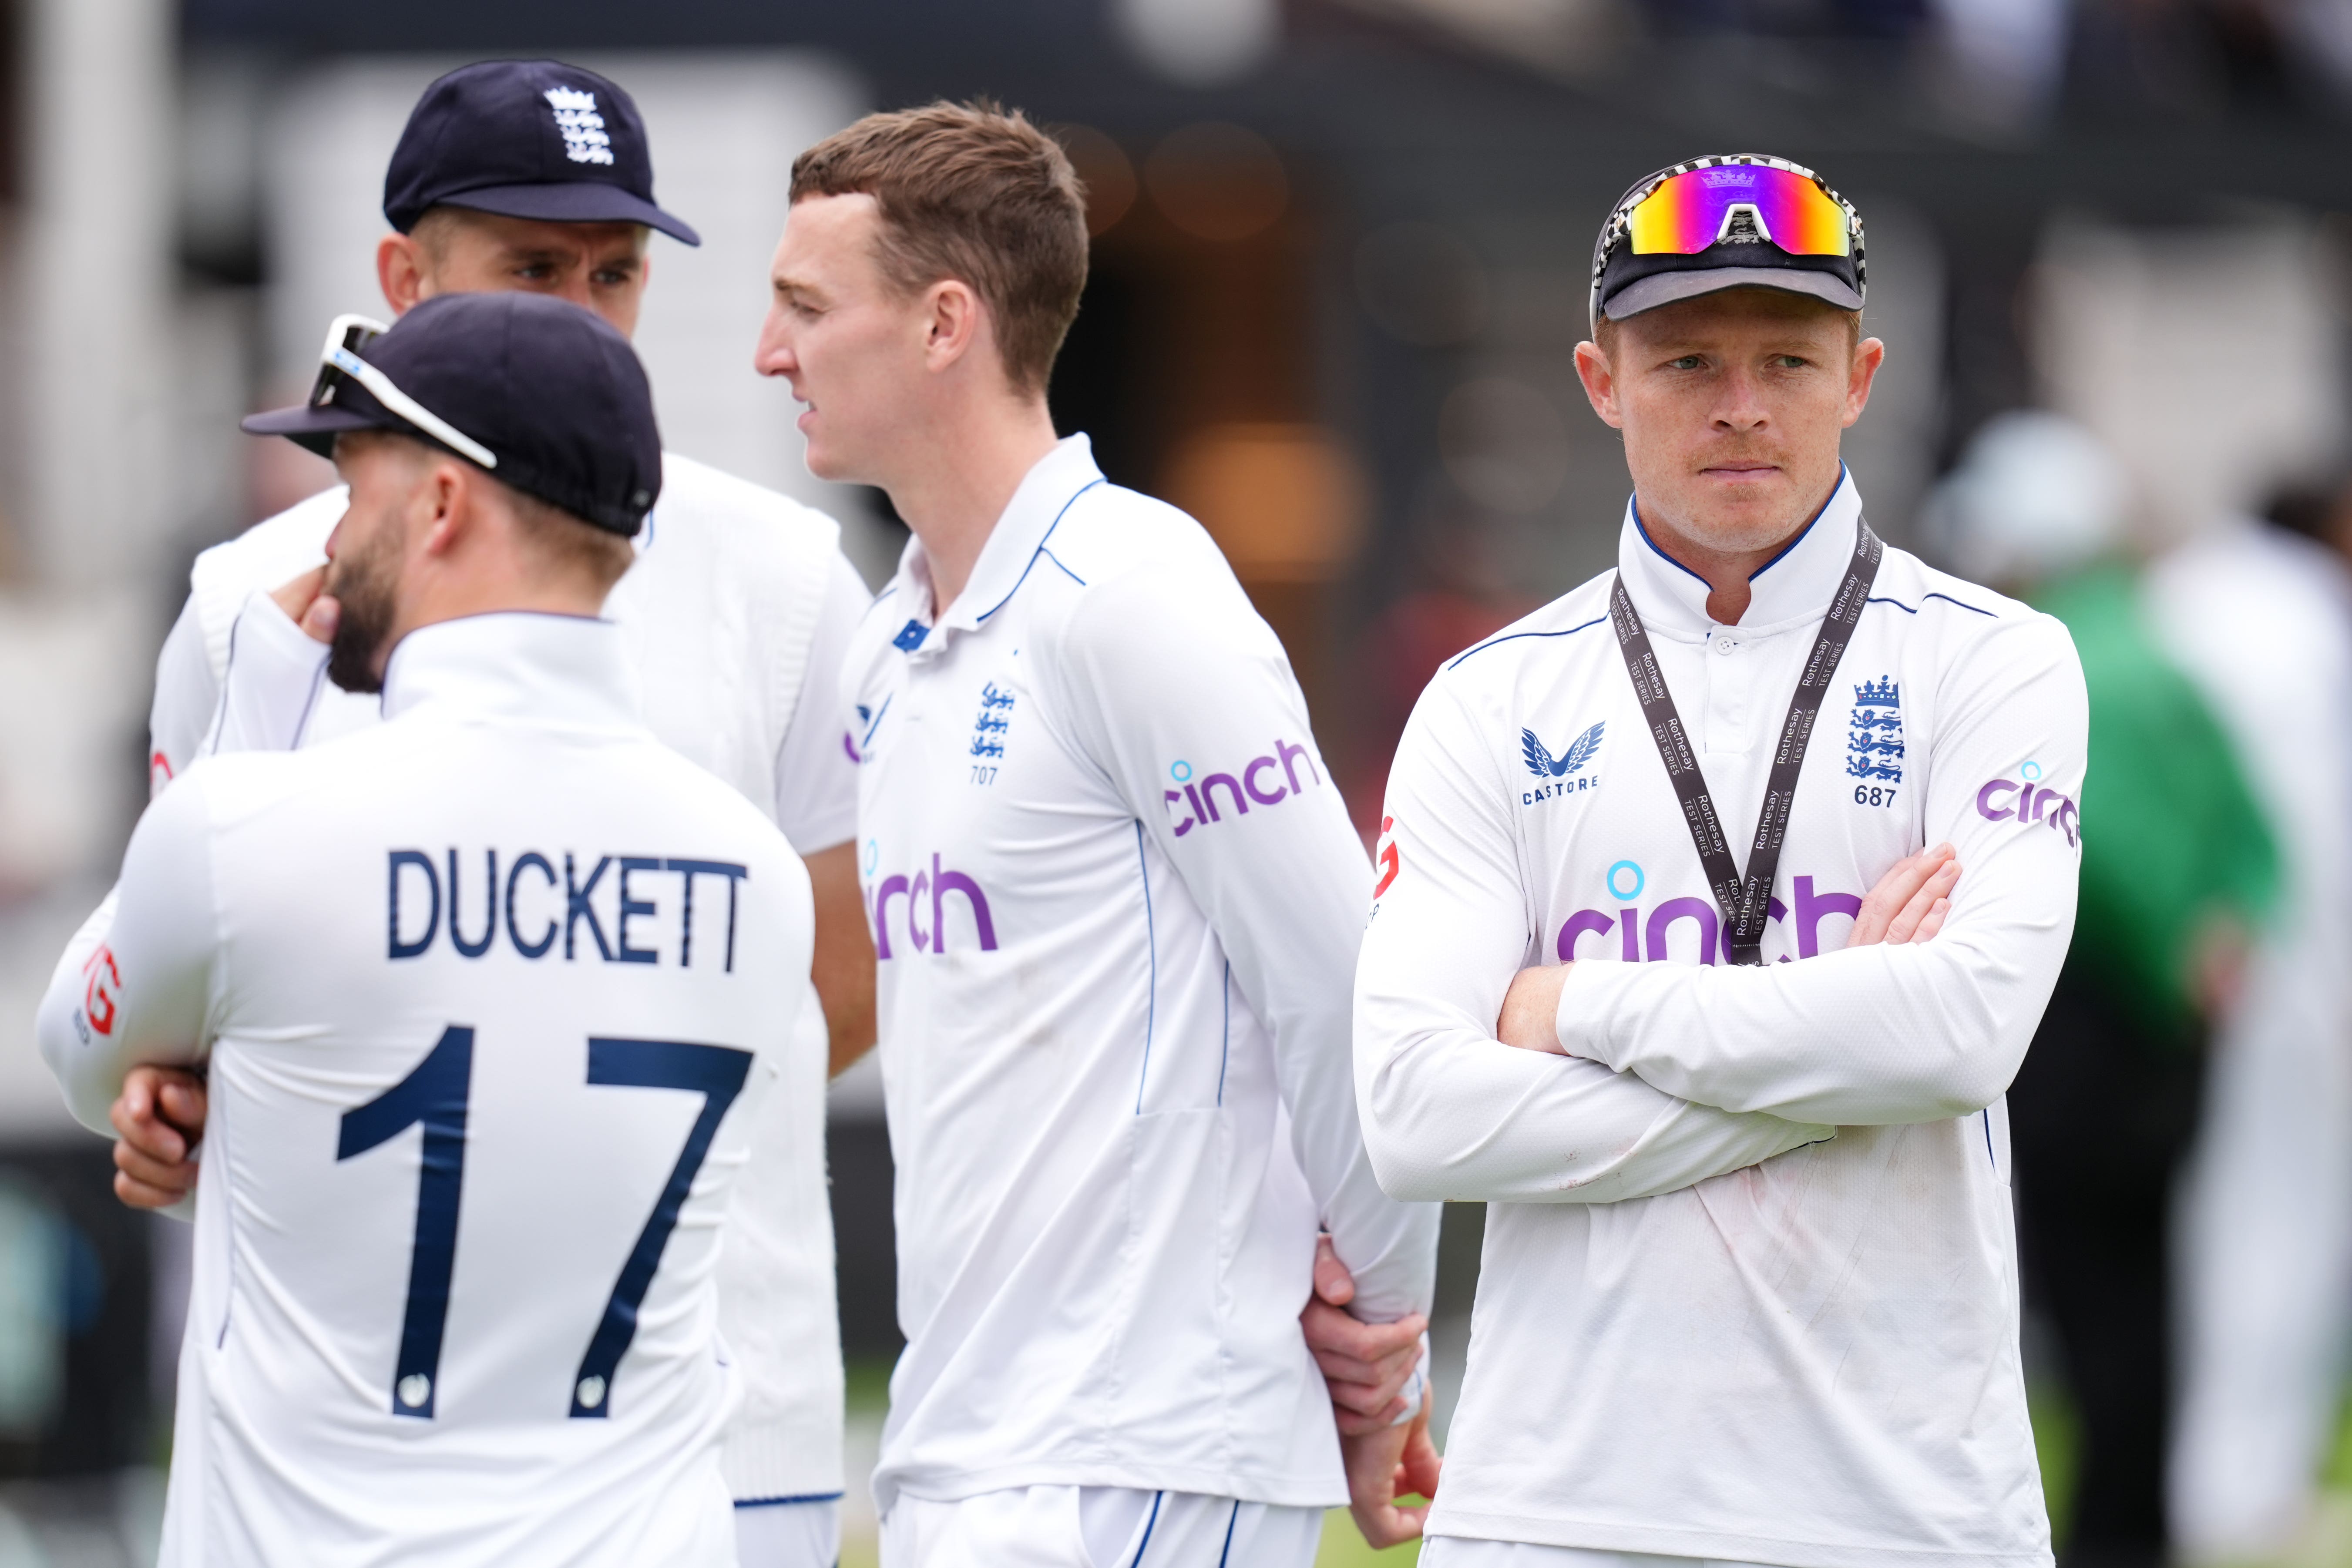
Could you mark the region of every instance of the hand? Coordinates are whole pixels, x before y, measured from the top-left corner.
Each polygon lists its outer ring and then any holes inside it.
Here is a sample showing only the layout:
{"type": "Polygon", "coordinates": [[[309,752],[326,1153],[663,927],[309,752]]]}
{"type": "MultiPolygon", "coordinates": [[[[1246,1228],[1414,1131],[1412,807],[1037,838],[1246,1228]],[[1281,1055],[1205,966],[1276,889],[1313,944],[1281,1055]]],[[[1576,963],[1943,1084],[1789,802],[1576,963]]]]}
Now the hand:
{"type": "Polygon", "coordinates": [[[191,1153],[202,1136],[207,1114],[206,1088],[202,1079],[183,1069],[145,1066],[131,1068],[109,1116],[119,1136],[113,1151],[118,1172],[113,1186],[120,1200],[132,1208],[153,1209],[168,1207],[183,1200],[195,1186],[200,1167],[191,1153]]]}
{"type": "Polygon", "coordinates": [[[1339,1430],[1344,1437],[1383,1431],[1407,1407],[1400,1393],[1419,1363],[1426,1319],[1416,1313],[1389,1323],[1363,1323],[1343,1310],[1356,1294],[1352,1276],[1337,1257],[1328,1236],[1318,1237],[1312,1293],[1299,1318],[1308,1348],[1325,1376],[1339,1430]]]}
{"type": "Polygon", "coordinates": [[[1433,1499],[1438,1488],[1442,1462],[1428,1436],[1428,1413],[1425,1408],[1412,1422],[1341,1439],[1342,1457],[1350,1495],[1350,1511],[1366,1542],[1378,1550],[1420,1538],[1429,1506],[1400,1507],[1394,1499],[1415,1494],[1433,1499]]]}
{"type": "Polygon", "coordinates": [[[2243,993],[2252,958],[2252,936],[2244,923],[2227,910],[2217,910],[2208,913],[2199,924],[2192,941],[2190,965],[2192,996],[2200,1014],[2210,1024],[2218,1023],[2234,1008],[2243,993]]]}
{"type": "Polygon", "coordinates": [[[331,642],[340,620],[341,607],[337,599],[322,592],[328,568],[323,565],[305,573],[271,592],[271,596],[284,613],[310,637],[323,644],[331,642]]]}
{"type": "Polygon", "coordinates": [[[1889,869],[1864,900],[1845,945],[1851,948],[1882,943],[1899,944],[1927,942],[1938,932],[1949,910],[1949,896],[1962,871],[1952,845],[1946,843],[1904,858],[1889,869]]]}
{"type": "Polygon", "coordinates": [[[1496,1037],[1506,1044],[1518,1048],[1566,1055],[1558,1037],[1558,1016],[1560,997],[1573,963],[1524,969],[1516,975],[1508,988],[1496,1026],[1496,1037]]]}

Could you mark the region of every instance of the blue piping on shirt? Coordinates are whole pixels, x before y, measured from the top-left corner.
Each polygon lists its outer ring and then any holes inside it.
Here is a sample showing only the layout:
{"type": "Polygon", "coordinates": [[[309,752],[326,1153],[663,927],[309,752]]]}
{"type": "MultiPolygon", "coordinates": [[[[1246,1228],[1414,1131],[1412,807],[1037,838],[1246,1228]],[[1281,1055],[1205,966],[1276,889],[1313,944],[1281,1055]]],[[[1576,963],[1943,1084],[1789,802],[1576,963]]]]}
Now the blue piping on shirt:
{"type": "Polygon", "coordinates": [[[1145,855],[1143,825],[1138,818],[1135,823],[1147,920],[1147,931],[1150,963],[1147,1011],[1147,1037],[1142,1067],[1139,1073],[1136,1114],[1140,1114],[1156,1021],[1156,929],[1152,912],[1149,879],[1148,859],[1145,855]]]}
{"type": "MultiPolygon", "coordinates": [[[[1923,596],[1923,603],[1928,599],[1941,599],[1957,606],[1992,618],[1998,618],[1996,613],[1966,603],[1938,592],[1930,592],[1923,596]]],[[[1919,613],[1918,608],[1903,603],[1891,597],[1874,596],[1865,602],[1871,604],[1886,603],[1915,616],[1919,613]]]]}
{"type": "Polygon", "coordinates": [[[759,1498],[736,1501],[732,1506],[739,1510],[781,1506],[821,1503],[839,1500],[845,1495],[840,1491],[759,1498]]]}
{"type": "Polygon", "coordinates": [[[1473,647],[1454,658],[1445,667],[1450,670],[1476,653],[1507,641],[1522,637],[1547,637],[1570,636],[1605,622],[1609,618],[1604,616],[1563,631],[1515,633],[1495,638],[1473,647]]]}
{"type": "MultiPolygon", "coordinates": [[[[1801,543],[1850,480],[1850,471],[1842,460],[1838,484],[1801,530],[1770,558],[1748,575],[1751,583],[1784,558],[1801,543]]],[[[1704,583],[1708,581],[1662,550],[1648,533],[1641,517],[1636,495],[1629,500],[1629,509],[1640,537],[1652,551],[1678,569],[1704,583]]],[[[1715,585],[1707,583],[1710,593],[1715,585]]]]}
{"type": "MultiPolygon", "coordinates": [[[[1065,516],[1076,500],[1089,490],[1108,481],[1099,476],[1072,495],[1054,519],[1012,590],[993,606],[975,618],[975,624],[983,623],[1004,606],[1022,586],[1040,554],[1050,554],[1045,546],[1065,516]]],[[[1055,563],[1066,572],[1070,571],[1055,558],[1055,563]]],[[[1075,573],[1068,573],[1072,577],[1083,583],[1075,573]]]]}
{"type": "Polygon", "coordinates": [[[1223,1001],[1223,1017],[1222,1029],[1220,1075],[1216,1103],[1221,1106],[1229,1058],[1230,1037],[1230,1005],[1231,968],[1229,960],[1224,963],[1221,994],[1223,1001]]]}
{"type": "Polygon", "coordinates": [[[1136,1555],[1129,1568],[1140,1568],[1145,1552],[1148,1547],[1165,1493],[1161,1491],[1154,1494],[1151,1514],[1147,1521],[1136,1555]]]}
{"type": "Polygon", "coordinates": [[[858,749],[862,753],[871,742],[888,709],[895,698],[895,694],[887,698],[877,712],[859,743],[858,749]]]}

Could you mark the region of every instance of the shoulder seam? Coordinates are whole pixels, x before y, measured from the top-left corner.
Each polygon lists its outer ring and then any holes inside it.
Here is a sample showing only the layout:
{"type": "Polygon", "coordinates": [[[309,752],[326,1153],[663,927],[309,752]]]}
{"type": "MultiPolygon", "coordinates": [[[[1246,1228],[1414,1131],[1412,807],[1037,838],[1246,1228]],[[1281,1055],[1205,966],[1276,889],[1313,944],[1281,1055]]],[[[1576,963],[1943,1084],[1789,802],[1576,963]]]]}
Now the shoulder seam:
{"type": "Polygon", "coordinates": [[[1505,642],[1528,637],[1554,637],[1570,636],[1607,621],[1609,617],[1604,615],[1575,626],[1559,631],[1534,631],[1512,633],[1492,638],[1469,649],[1447,662],[1444,668],[1450,671],[1475,654],[1505,642]]]}

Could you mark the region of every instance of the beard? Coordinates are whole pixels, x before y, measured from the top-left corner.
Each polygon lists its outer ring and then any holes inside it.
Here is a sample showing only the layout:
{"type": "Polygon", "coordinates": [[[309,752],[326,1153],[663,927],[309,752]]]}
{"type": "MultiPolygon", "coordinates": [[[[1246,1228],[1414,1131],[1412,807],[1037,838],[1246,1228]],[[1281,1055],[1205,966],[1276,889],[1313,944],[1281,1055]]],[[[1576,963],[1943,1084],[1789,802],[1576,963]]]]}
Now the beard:
{"type": "Polygon", "coordinates": [[[340,552],[331,564],[322,591],[337,600],[341,614],[331,642],[327,675],[339,689],[359,694],[380,694],[383,684],[378,663],[395,620],[399,540],[395,530],[381,530],[374,548],[340,552]]]}

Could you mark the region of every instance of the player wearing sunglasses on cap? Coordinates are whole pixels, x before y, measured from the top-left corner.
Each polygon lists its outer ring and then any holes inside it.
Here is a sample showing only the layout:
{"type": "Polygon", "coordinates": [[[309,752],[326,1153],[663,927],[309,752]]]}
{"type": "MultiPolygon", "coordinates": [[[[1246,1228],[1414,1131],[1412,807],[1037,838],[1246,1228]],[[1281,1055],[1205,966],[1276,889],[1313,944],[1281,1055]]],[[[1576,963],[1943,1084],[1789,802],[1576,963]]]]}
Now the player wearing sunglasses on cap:
{"type": "MultiPolygon", "coordinates": [[[[838,548],[838,528],[824,514],[673,453],[663,454],[658,501],[635,540],[635,562],[605,605],[644,688],[646,718],[658,738],[730,784],[778,824],[804,857],[815,896],[814,991],[796,1049],[826,1056],[836,1071],[872,1043],[873,960],[852,857],[856,781],[832,698],[845,646],[871,597],[838,548]]],[[[656,204],[646,128],[626,92],[594,72],[546,60],[477,63],[438,79],[420,98],[387,168],[377,275],[393,315],[447,294],[516,291],[557,295],[632,333],[648,279],[650,231],[698,244],[694,230],[656,204]]],[[[746,1563],[831,1563],[841,1474],[842,1382],[823,1151],[822,1091],[772,1096],[721,1268],[727,1336],[747,1394],[726,1455],[746,1563]]],[[[259,664],[278,653],[308,675],[305,633],[325,641],[359,606],[322,589],[325,544],[348,502],[338,486],[199,556],[189,598],[159,660],[150,763],[157,791],[206,750],[304,747],[380,722],[375,697],[268,680],[259,664]]],[[[186,1074],[140,1068],[116,1109],[118,1192],[142,1207],[174,1204],[194,1185],[205,1108],[201,1084],[186,1074]]],[[[316,390],[370,372],[352,353],[370,323],[328,345],[344,355],[316,390]]],[[[469,461],[463,431],[432,430],[430,409],[404,415],[469,461]]],[[[564,387],[539,386],[520,396],[562,399],[564,387]]]]}
{"type": "Polygon", "coordinates": [[[215,1125],[201,1183],[161,1561],[168,1568],[365,1568],[394,1563],[699,1568],[739,1561],[720,1445],[741,1391],[719,1329],[719,1273],[771,1100],[822,1095],[822,1056],[803,1043],[813,912],[805,872],[766,814],[649,732],[621,628],[598,614],[661,487],[662,455],[645,373],[617,331],[566,301],[503,292],[428,300],[385,334],[343,348],[315,401],[246,422],[331,452],[352,493],[333,539],[332,585],[344,608],[330,648],[287,626],[266,656],[299,695],[332,678],[381,697],[383,722],[318,748],[258,747],[202,758],[142,816],[111,896],[59,962],[38,1017],[39,1041],[76,1116],[98,1129],[136,1064],[208,1065],[215,1125]]]}
{"type": "Polygon", "coordinates": [[[1377,905],[1357,977],[1357,1072],[1367,1147],[1395,1195],[1490,1202],[1474,1340],[1424,1561],[1436,1568],[1589,1568],[1681,1560],[1822,1567],[2047,1563],[2050,1542],[2018,1359],[2018,1289],[2002,1100],[2052,989],[2073,923],[2086,716],[2080,665],[2057,622],[1880,542],[1838,455],[1885,351],[1859,331],[1865,278],[1861,219],[1812,173],[1776,158],[1727,156],[1676,165],[1640,181],[1612,213],[1594,252],[1591,340],[1577,359],[1594,412],[1622,434],[1633,483],[1616,567],[1450,662],[1421,698],[1391,774],[1377,905]]]}

